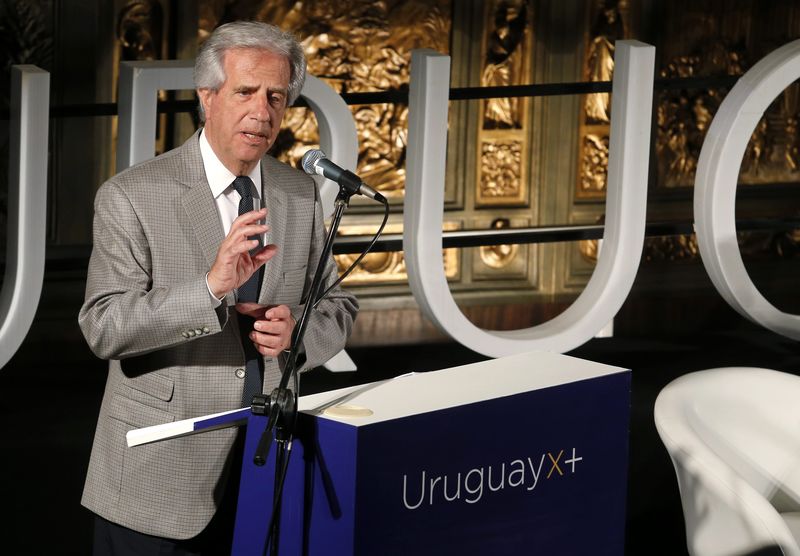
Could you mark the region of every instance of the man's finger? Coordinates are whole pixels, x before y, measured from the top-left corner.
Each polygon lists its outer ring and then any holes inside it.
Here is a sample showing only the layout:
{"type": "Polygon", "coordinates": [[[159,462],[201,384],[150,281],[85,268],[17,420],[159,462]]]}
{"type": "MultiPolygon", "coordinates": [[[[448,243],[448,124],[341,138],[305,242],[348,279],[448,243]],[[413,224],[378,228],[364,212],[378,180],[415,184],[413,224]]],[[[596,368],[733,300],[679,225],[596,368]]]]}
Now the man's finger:
{"type": "Polygon", "coordinates": [[[257,267],[267,262],[277,253],[278,249],[277,245],[273,244],[267,244],[259,251],[254,255],[252,257],[257,267]]]}
{"type": "Polygon", "coordinates": [[[266,306],[253,302],[240,302],[235,305],[235,309],[240,313],[251,317],[256,319],[263,318],[266,306]]]}
{"type": "Polygon", "coordinates": [[[266,311],[265,316],[266,319],[281,319],[283,320],[288,319],[291,313],[287,305],[279,305],[271,307],[266,311]]]}
{"type": "Polygon", "coordinates": [[[230,233],[228,234],[239,239],[246,237],[261,235],[269,231],[270,227],[265,224],[248,224],[235,229],[232,228],[230,233]]]}
{"type": "Polygon", "coordinates": [[[239,216],[233,221],[231,225],[231,229],[237,228],[240,226],[252,223],[265,218],[267,214],[267,208],[263,208],[259,210],[250,211],[239,216]]]}

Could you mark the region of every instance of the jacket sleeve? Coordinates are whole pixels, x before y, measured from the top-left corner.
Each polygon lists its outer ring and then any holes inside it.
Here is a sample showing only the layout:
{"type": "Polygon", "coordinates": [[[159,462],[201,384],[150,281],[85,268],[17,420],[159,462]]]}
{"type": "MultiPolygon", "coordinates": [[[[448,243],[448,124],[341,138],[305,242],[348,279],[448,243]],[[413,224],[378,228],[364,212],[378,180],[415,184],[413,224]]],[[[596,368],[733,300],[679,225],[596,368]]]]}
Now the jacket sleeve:
{"type": "Polygon", "coordinates": [[[154,285],[152,251],[137,212],[123,188],[112,179],[99,189],[95,201],[95,213],[93,227],[93,247],[88,270],[85,299],[78,318],[80,327],[92,351],[99,357],[105,359],[120,359],[140,355],[181,344],[220,331],[226,322],[227,314],[225,304],[216,309],[212,306],[204,275],[188,276],[185,281],[154,285]]]}
{"type": "MultiPolygon", "coordinates": [[[[354,296],[337,285],[310,313],[309,320],[300,350],[305,354],[305,361],[302,366],[306,369],[314,368],[323,364],[344,348],[356,317],[359,305],[354,296]]],[[[310,250],[303,294],[303,300],[307,297],[323,249],[326,236],[322,206],[317,188],[314,187],[315,195],[314,220],[310,250]]],[[[327,290],[338,278],[337,268],[333,256],[329,255],[323,262],[324,266],[321,293],[327,290]]],[[[291,308],[293,317],[299,322],[305,305],[301,305],[291,308]]]]}

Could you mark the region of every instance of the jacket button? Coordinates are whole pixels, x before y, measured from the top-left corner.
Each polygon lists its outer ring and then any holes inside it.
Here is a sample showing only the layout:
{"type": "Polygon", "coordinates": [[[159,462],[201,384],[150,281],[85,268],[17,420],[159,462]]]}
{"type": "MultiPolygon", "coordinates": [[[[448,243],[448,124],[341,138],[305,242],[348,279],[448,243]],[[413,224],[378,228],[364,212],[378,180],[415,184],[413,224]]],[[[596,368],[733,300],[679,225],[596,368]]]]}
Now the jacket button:
{"type": "Polygon", "coordinates": [[[195,335],[195,334],[194,330],[191,330],[191,329],[187,331],[188,336],[190,337],[194,337],[195,335]]]}
{"type": "Polygon", "coordinates": [[[237,378],[242,379],[245,377],[245,373],[246,374],[244,369],[239,368],[235,370],[235,374],[237,378]]]}
{"type": "Polygon", "coordinates": [[[203,327],[202,330],[202,331],[204,334],[208,334],[210,331],[211,330],[207,327],[203,327]]]}
{"type": "Polygon", "coordinates": [[[180,334],[183,336],[183,337],[188,339],[190,336],[188,332],[186,331],[185,331],[180,334]]]}
{"type": "Polygon", "coordinates": [[[198,335],[198,336],[203,334],[203,330],[199,328],[194,330],[195,334],[198,335]]]}

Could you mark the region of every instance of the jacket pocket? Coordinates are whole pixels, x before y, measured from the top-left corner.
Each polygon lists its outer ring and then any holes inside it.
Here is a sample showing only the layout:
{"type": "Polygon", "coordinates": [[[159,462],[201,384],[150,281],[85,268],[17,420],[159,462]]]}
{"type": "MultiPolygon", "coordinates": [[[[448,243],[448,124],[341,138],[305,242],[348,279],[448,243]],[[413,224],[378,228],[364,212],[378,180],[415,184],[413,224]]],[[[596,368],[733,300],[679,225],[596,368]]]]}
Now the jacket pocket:
{"type": "Polygon", "coordinates": [[[304,289],[306,277],[306,266],[298,269],[287,270],[283,272],[283,279],[273,298],[275,304],[283,304],[291,306],[299,303],[304,289]]]}
{"type": "Polygon", "coordinates": [[[148,372],[132,378],[124,382],[125,385],[133,389],[166,402],[171,401],[174,390],[174,382],[171,378],[152,372],[148,372]]]}
{"type": "Polygon", "coordinates": [[[127,424],[135,428],[141,428],[175,421],[175,416],[170,413],[126,397],[116,392],[112,397],[109,407],[109,417],[127,424]]]}

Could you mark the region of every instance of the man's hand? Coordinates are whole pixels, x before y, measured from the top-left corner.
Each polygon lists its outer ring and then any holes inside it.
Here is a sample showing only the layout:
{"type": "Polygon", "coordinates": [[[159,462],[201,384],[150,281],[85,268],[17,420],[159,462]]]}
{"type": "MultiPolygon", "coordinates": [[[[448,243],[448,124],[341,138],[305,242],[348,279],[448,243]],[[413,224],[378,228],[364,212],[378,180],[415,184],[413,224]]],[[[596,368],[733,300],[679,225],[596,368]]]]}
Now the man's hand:
{"type": "Polygon", "coordinates": [[[253,236],[260,236],[269,230],[268,225],[258,223],[267,216],[267,208],[245,213],[234,220],[228,234],[221,244],[214,262],[208,275],[208,284],[212,294],[221,299],[231,291],[239,287],[246,282],[253,273],[274,256],[277,250],[277,246],[271,244],[265,246],[254,255],[250,256],[250,250],[257,247],[258,241],[254,239],[247,239],[253,236]]]}
{"type": "Polygon", "coordinates": [[[240,303],[236,305],[237,311],[255,319],[254,330],[249,332],[249,337],[255,346],[258,352],[265,356],[275,357],[282,351],[290,348],[293,329],[296,323],[287,305],[266,306],[255,303],[240,303]]]}

